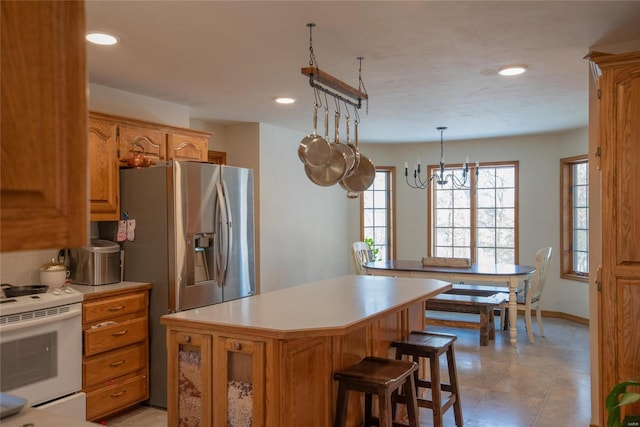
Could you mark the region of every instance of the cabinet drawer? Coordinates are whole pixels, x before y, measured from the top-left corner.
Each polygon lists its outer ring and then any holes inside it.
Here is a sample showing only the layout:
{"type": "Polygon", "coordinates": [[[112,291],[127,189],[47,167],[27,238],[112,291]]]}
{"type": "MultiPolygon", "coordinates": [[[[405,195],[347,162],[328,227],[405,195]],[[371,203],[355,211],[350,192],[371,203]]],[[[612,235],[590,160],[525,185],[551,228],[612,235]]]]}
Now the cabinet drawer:
{"type": "Polygon", "coordinates": [[[147,358],[146,343],[142,342],[137,344],[120,349],[114,350],[108,352],[88,359],[83,362],[83,387],[87,387],[96,384],[145,368],[147,365],[147,358]]]}
{"type": "Polygon", "coordinates": [[[121,322],[111,325],[84,331],[84,354],[87,356],[114,349],[138,342],[144,341],[148,337],[147,316],[121,322]]]}
{"type": "Polygon", "coordinates": [[[146,311],[147,303],[146,292],[140,292],[93,302],[83,303],[83,323],[90,323],[97,322],[116,317],[141,311],[146,311]]]}
{"type": "Polygon", "coordinates": [[[99,417],[126,407],[130,405],[146,399],[148,395],[147,379],[147,375],[142,375],[119,382],[104,388],[87,393],[86,402],[86,415],[88,420],[94,420],[99,417]]]}

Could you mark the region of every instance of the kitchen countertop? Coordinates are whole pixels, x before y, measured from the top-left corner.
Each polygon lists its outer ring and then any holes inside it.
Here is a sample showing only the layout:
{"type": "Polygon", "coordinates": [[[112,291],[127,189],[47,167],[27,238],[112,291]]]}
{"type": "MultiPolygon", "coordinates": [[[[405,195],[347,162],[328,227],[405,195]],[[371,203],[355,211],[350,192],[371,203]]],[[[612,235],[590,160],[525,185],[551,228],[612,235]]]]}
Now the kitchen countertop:
{"type": "Polygon", "coordinates": [[[192,323],[202,327],[210,325],[248,334],[281,338],[292,338],[296,336],[319,336],[331,334],[346,334],[354,326],[365,320],[427,299],[451,288],[451,284],[435,279],[401,278],[361,275],[349,275],[279,290],[218,304],[162,316],[161,324],[186,326],[192,323]]]}
{"type": "Polygon", "coordinates": [[[0,424],[3,427],[21,427],[25,426],[34,427],[91,427],[100,426],[98,424],[70,417],[44,410],[29,407],[25,407],[20,413],[1,419],[0,424]]]}
{"type": "Polygon", "coordinates": [[[152,285],[150,283],[140,282],[123,281],[118,283],[94,286],[74,284],[68,285],[72,288],[84,294],[84,301],[89,301],[96,298],[100,298],[117,295],[126,292],[134,291],[138,290],[151,289],[152,285]]]}

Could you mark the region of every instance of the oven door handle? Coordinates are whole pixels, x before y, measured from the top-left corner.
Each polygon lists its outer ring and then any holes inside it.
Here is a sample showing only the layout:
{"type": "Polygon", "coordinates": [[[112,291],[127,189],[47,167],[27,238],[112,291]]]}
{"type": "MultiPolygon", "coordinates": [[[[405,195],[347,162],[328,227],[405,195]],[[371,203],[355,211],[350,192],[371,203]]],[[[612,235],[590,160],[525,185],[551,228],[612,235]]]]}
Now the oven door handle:
{"type": "Polygon", "coordinates": [[[18,322],[10,324],[0,326],[0,333],[4,333],[32,327],[53,322],[67,319],[75,317],[79,317],[82,313],[78,310],[72,310],[65,313],[57,314],[54,316],[47,316],[37,319],[22,322],[18,322]]]}

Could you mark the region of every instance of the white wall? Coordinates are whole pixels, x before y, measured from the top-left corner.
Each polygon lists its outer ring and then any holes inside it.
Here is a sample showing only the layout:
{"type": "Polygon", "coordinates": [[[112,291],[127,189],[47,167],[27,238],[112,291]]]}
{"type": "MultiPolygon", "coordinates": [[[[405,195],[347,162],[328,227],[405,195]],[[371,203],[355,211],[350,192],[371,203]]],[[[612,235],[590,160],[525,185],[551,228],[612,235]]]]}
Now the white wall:
{"type": "Polygon", "coordinates": [[[346,274],[349,270],[350,254],[347,230],[347,198],[340,186],[321,187],[312,183],[305,174],[304,167],[297,154],[297,145],[306,134],[274,126],[261,124],[260,128],[261,246],[261,284],[263,292],[346,274]]]}
{"type": "Polygon", "coordinates": [[[173,126],[186,128],[190,127],[189,114],[189,108],[185,106],[137,94],[96,84],[89,84],[89,93],[88,106],[89,110],[99,112],[143,120],[173,126]]]}
{"type": "MultiPolygon", "coordinates": [[[[560,279],[559,269],[560,219],[560,159],[588,153],[588,135],[586,128],[570,131],[548,134],[465,141],[447,141],[445,136],[445,161],[451,163],[462,163],[467,155],[472,162],[519,160],[519,263],[530,265],[534,263],[536,250],[546,246],[552,246],[554,250],[551,267],[542,304],[544,310],[564,312],[585,318],[589,318],[588,283],[560,279]]],[[[427,222],[427,191],[410,189],[405,183],[404,162],[408,162],[411,170],[419,157],[424,165],[438,163],[440,147],[438,142],[419,144],[361,144],[361,151],[373,159],[375,165],[396,166],[396,209],[397,259],[420,259],[427,254],[428,237],[427,222]]],[[[351,241],[359,240],[359,204],[349,204],[350,225],[349,236],[351,241]]]]}

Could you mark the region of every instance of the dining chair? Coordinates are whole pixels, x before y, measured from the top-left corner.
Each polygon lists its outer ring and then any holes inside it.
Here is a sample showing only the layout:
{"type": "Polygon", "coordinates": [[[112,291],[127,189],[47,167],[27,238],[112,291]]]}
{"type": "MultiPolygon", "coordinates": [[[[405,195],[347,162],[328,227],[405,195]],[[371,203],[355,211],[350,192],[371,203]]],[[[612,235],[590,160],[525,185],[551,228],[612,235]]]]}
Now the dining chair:
{"type": "MultiPolygon", "coordinates": [[[[536,268],[532,278],[524,288],[516,294],[517,307],[524,310],[526,328],[530,343],[534,343],[531,321],[531,310],[535,307],[538,327],[541,336],[545,336],[543,329],[540,302],[551,260],[552,247],[546,247],[539,250],[536,254],[536,268]]],[[[500,305],[501,311],[501,330],[503,329],[507,310],[509,305],[508,300],[500,305]]]]}
{"type": "Polygon", "coordinates": [[[355,268],[357,274],[364,275],[365,271],[362,265],[370,261],[369,252],[369,246],[367,243],[360,241],[353,243],[352,248],[353,257],[355,268]]]}

